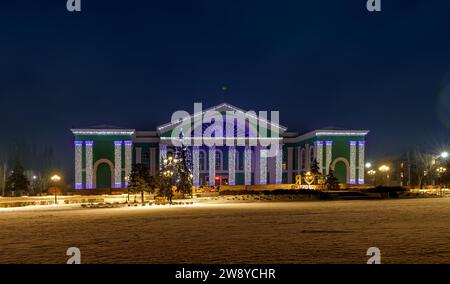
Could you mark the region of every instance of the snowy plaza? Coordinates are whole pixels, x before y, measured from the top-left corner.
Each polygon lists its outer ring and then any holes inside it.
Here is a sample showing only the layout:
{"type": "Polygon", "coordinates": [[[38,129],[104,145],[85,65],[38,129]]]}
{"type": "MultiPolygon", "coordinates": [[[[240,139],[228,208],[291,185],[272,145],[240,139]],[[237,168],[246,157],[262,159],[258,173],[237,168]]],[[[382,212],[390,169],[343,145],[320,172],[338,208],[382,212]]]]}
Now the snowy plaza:
{"type": "Polygon", "coordinates": [[[0,263],[65,263],[69,257],[65,253],[70,246],[80,248],[82,263],[240,263],[348,263],[363,264],[367,262],[366,250],[370,247],[377,247],[381,250],[381,263],[450,263],[449,227],[450,217],[450,198],[425,198],[370,201],[257,202],[197,203],[193,205],[132,207],[103,209],[87,209],[76,205],[40,206],[0,209],[0,263]]]}

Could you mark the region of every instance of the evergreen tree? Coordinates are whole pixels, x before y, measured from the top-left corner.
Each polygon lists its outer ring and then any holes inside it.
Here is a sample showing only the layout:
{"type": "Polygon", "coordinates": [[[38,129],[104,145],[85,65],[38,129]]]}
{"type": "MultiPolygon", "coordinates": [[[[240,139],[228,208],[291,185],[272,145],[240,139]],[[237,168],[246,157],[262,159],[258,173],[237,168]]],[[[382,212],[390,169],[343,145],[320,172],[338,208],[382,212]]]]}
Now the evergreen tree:
{"type": "Polygon", "coordinates": [[[155,187],[152,178],[149,173],[149,168],[144,164],[135,164],[132,168],[129,178],[128,189],[129,193],[137,194],[141,194],[141,202],[144,203],[144,192],[154,192],[155,187]]]}
{"type": "Polygon", "coordinates": [[[315,158],[310,168],[310,172],[314,175],[319,175],[320,173],[320,169],[318,165],[318,163],[316,159],[315,158]]]}
{"type": "Polygon", "coordinates": [[[29,187],[30,183],[27,178],[24,174],[24,168],[19,164],[21,163],[16,163],[16,164],[13,170],[13,173],[9,176],[8,177],[6,181],[6,191],[10,193],[13,191],[16,192],[24,192],[28,193],[29,191],[29,187]]]}
{"type": "Polygon", "coordinates": [[[334,175],[334,171],[333,171],[330,166],[329,171],[329,172],[326,177],[326,181],[325,183],[327,187],[328,190],[335,190],[339,189],[339,183],[338,178],[334,175]]]}
{"type": "Polygon", "coordinates": [[[177,191],[184,194],[192,195],[192,178],[191,174],[190,155],[188,148],[187,148],[184,144],[179,152],[179,156],[176,174],[177,172],[177,181],[176,185],[177,187],[177,191]]]}

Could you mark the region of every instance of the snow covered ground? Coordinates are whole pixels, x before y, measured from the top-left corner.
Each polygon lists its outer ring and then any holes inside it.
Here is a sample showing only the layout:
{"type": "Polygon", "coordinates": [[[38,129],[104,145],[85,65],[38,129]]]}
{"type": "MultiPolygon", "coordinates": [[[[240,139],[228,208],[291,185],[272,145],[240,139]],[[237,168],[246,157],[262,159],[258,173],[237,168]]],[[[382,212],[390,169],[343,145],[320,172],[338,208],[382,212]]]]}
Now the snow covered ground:
{"type": "Polygon", "coordinates": [[[8,209],[0,209],[0,263],[65,263],[68,258],[66,252],[67,248],[74,246],[81,249],[81,263],[367,263],[366,251],[370,247],[378,247],[381,251],[381,263],[450,263],[450,198],[417,199],[365,201],[269,202],[237,203],[206,203],[182,206],[163,206],[104,209],[83,209],[75,205],[8,209]]]}

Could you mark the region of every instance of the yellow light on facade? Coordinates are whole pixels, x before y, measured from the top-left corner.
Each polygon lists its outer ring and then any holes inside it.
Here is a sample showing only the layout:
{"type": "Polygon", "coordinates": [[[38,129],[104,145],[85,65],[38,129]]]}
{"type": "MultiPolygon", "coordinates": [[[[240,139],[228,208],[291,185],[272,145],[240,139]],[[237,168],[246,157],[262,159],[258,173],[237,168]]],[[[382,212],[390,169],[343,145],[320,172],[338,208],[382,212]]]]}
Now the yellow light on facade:
{"type": "Polygon", "coordinates": [[[62,178],[58,175],[56,174],[52,176],[51,179],[53,182],[57,182],[62,178]]]}
{"type": "Polygon", "coordinates": [[[377,169],[382,172],[387,172],[391,169],[389,168],[391,167],[384,165],[381,166],[377,169]]]}

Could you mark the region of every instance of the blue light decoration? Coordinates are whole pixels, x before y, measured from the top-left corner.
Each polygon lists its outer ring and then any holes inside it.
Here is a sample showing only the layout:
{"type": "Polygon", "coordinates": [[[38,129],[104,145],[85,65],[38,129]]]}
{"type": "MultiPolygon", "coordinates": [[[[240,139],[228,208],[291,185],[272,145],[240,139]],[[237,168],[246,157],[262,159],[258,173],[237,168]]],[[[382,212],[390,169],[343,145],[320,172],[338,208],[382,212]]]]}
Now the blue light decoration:
{"type": "Polygon", "coordinates": [[[356,146],[357,142],[355,141],[350,141],[350,174],[349,183],[352,184],[356,184],[356,146]]]}
{"type": "Polygon", "coordinates": [[[122,181],[122,166],[121,168],[122,162],[121,156],[122,141],[114,141],[114,150],[115,155],[114,170],[114,178],[115,182],[114,184],[115,188],[121,188],[122,186],[121,179],[122,181]]]}
{"type": "Polygon", "coordinates": [[[85,169],[86,173],[86,188],[88,189],[92,189],[93,187],[93,146],[94,142],[92,141],[85,141],[86,159],[86,165],[85,169]]]}
{"type": "Polygon", "coordinates": [[[83,141],[76,141],[74,142],[75,146],[75,189],[82,189],[82,151],[83,141]]]}

